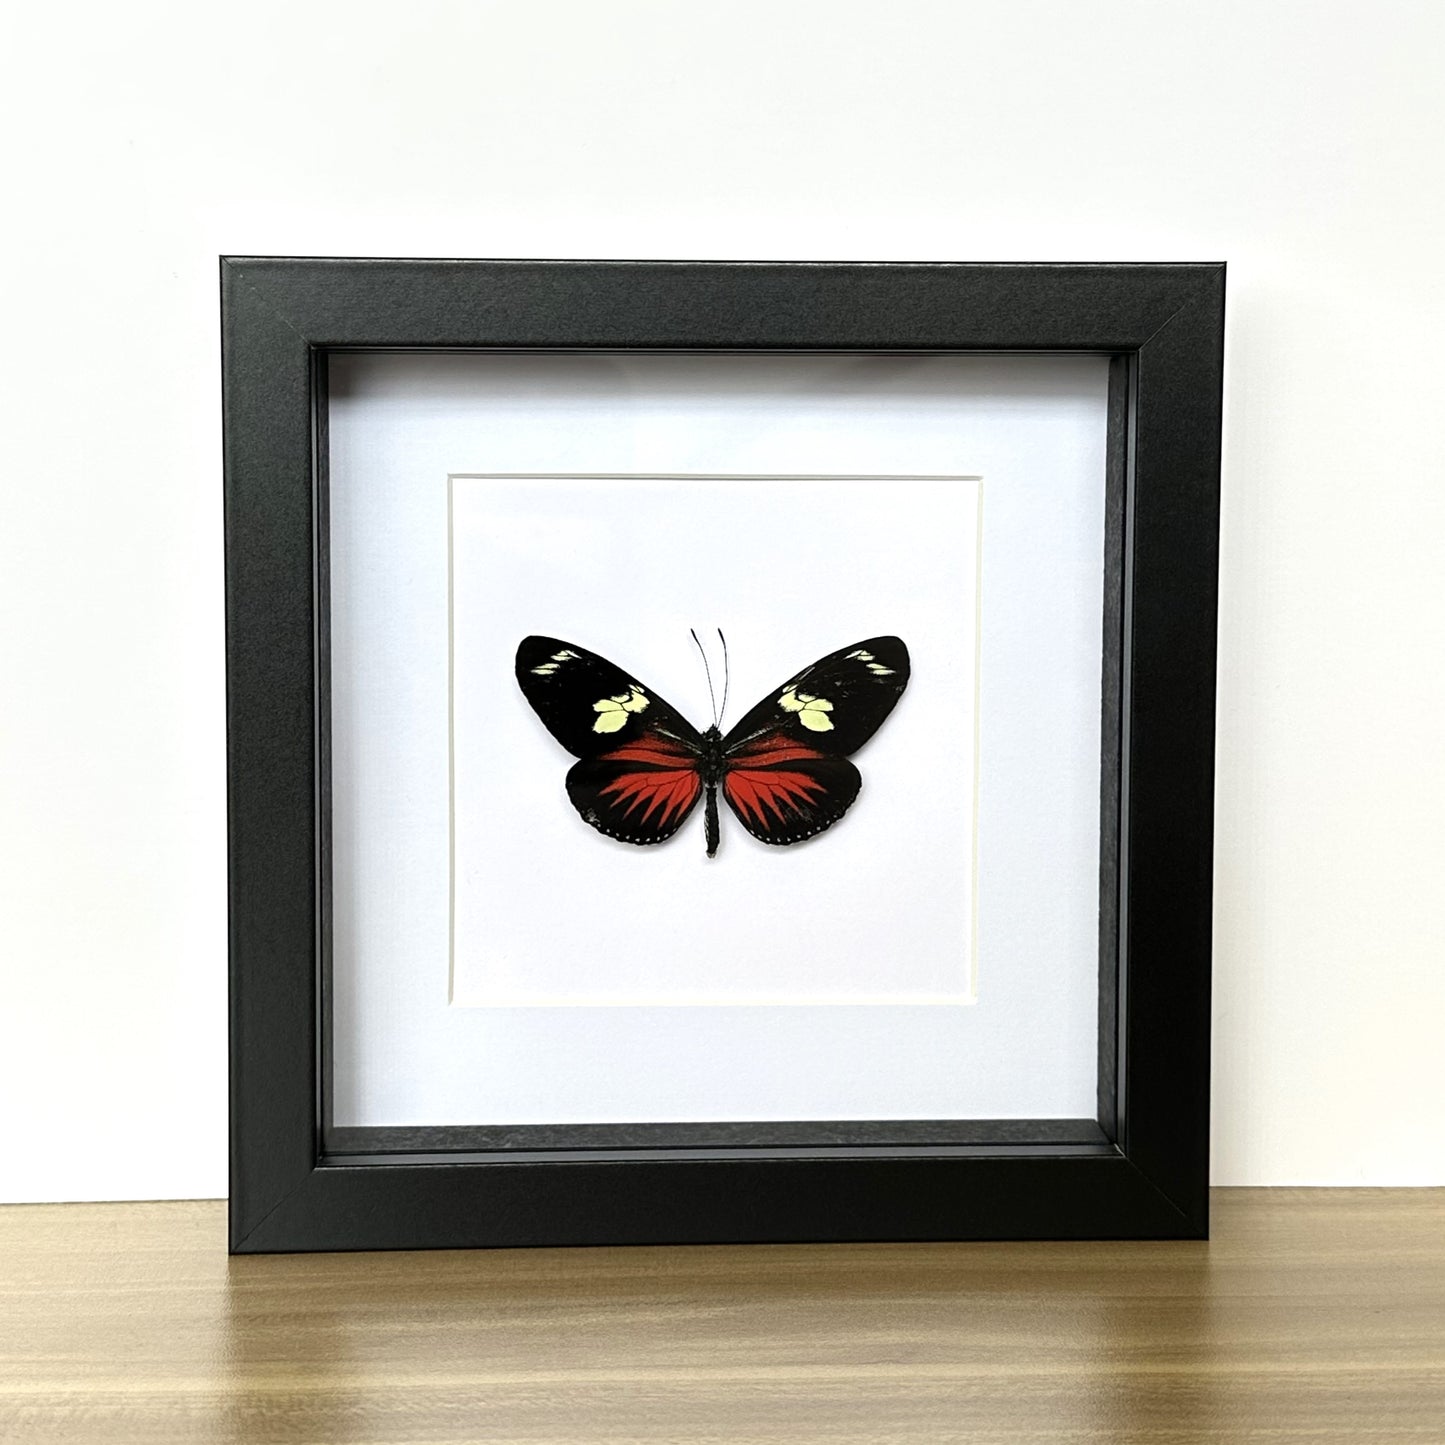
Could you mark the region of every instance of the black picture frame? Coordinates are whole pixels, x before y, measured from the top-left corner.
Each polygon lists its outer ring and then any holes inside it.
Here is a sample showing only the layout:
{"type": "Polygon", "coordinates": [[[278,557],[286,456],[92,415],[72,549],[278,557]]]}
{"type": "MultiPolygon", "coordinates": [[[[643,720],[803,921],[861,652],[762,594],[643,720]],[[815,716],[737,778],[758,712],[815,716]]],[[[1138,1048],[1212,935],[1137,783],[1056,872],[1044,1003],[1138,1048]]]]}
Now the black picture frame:
{"type": "Polygon", "coordinates": [[[1218,510],[1225,267],[1221,264],[911,264],[221,258],[225,472],[231,1103],[230,1247],[233,1252],[636,1243],[1081,1238],[1207,1237],[1211,893],[1218,510]],[[1098,1107],[1095,1119],[936,1123],[566,1126],[513,1130],[329,1130],[327,1112],[330,933],[326,375],[331,352],[358,349],[1092,353],[1111,357],[1106,490],[1098,1107]]]}

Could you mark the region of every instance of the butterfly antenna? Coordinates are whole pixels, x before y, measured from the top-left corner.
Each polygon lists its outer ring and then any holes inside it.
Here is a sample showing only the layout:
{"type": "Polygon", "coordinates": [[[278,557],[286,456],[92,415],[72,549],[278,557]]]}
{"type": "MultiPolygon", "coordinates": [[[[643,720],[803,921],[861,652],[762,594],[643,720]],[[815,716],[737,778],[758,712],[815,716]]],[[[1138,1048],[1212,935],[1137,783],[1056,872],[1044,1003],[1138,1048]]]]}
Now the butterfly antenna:
{"type": "Polygon", "coordinates": [[[702,658],[706,675],[713,712],[714,727],[718,725],[719,720],[715,696],[708,662],[705,651],[702,647],[697,635],[695,629],[690,629],[691,636],[702,658]]]}
{"type": "Polygon", "coordinates": [[[722,719],[725,715],[730,683],[730,672],[726,640],[720,628],[718,628],[718,635],[722,646],[724,667],[724,688],[722,708],[719,713],[718,724],[720,726],[722,719]]]}

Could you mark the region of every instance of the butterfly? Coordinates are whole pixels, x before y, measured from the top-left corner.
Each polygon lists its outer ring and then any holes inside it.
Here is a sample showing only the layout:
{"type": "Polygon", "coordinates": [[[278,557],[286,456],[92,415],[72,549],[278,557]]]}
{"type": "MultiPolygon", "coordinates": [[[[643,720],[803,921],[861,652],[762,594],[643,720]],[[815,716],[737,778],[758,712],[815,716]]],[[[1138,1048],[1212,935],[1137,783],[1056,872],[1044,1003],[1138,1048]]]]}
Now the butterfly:
{"type": "Polygon", "coordinates": [[[657,844],[673,836],[704,797],[706,856],[715,857],[719,841],[718,791],[746,831],[767,844],[786,845],[806,840],[838,822],[858,795],[862,776],[847,758],[872,737],[901,697],[910,676],[909,650],[897,636],[874,637],[824,656],[770,692],[723,736],[719,717],[702,733],[650,688],[600,655],[556,638],[529,635],[518,646],[515,668],[521,691],[553,737],[579,760],[566,775],[567,794],[584,821],[611,838],[638,845],[657,844]]]}

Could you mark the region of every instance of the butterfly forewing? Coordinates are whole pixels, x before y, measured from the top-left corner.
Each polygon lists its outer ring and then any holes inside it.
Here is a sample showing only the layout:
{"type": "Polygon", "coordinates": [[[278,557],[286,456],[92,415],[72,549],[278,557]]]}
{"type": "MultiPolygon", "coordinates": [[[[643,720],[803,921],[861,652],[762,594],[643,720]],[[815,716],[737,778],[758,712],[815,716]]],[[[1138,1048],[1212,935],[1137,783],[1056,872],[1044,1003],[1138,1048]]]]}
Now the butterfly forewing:
{"type": "Polygon", "coordinates": [[[724,741],[725,755],[748,745],[749,741],[772,734],[789,738],[826,756],[846,757],[861,747],[886,719],[907,685],[911,665],[906,645],[897,637],[876,637],[839,650],[800,671],[756,705],[729,732],[724,741]]]}
{"type": "Polygon", "coordinates": [[[671,836],[685,821],[703,790],[699,767],[703,742],[696,729],[662,698],[613,663],[581,647],[556,639],[531,635],[518,646],[515,675],[526,698],[556,740],[581,760],[567,773],[567,794],[585,821],[607,835],[635,844],[657,843],[671,836]]]}
{"type": "Polygon", "coordinates": [[[529,636],[518,647],[515,672],[523,694],[556,740],[578,758],[598,757],[645,736],[654,735],[700,752],[701,738],[696,729],[656,693],[608,660],[579,646],[553,638],[529,636]]]}

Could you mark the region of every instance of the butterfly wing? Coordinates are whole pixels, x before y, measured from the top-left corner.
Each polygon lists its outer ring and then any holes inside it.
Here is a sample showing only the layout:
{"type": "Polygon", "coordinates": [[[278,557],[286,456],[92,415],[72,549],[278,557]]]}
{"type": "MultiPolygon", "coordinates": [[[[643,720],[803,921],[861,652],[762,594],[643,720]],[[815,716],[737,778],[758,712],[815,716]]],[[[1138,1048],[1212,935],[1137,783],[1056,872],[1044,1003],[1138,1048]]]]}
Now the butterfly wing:
{"type": "Polygon", "coordinates": [[[584,821],[606,835],[638,846],[659,843],[671,837],[684,823],[703,792],[696,757],[680,751],[666,751],[643,739],[599,758],[581,760],[567,773],[566,792],[584,821]]]}
{"type": "Polygon", "coordinates": [[[861,789],[861,775],[847,759],[876,732],[898,701],[910,676],[907,646],[897,637],[879,637],[860,642],[820,659],[767,696],[738,722],[724,741],[723,793],[736,817],[753,836],[772,844],[792,844],[821,832],[842,817],[861,789]]]}
{"type": "Polygon", "coordinates": [[[678,831],[703,792],[699,765],[703,743],[695,728],[662,698],[611,662],[579,646],[551,638],[530,635],[518,647],[515,672],[523,694],[554,738],[579,759],[566,776],[567,794],[585,821],[608,836],[639,845],[659,843],[678,831]]]}
{"type": "Polygon", "coordinates": [[[861,777],[856,767],[845,758],[829,757],[801,746],[783,742],[773,750],[761,749],[741,754],[724,765],[723,792],[731,809],[747,831],[765,843],[783,845],[798,842],[819,833],[841,818],[860,791],[861,777]]]}

